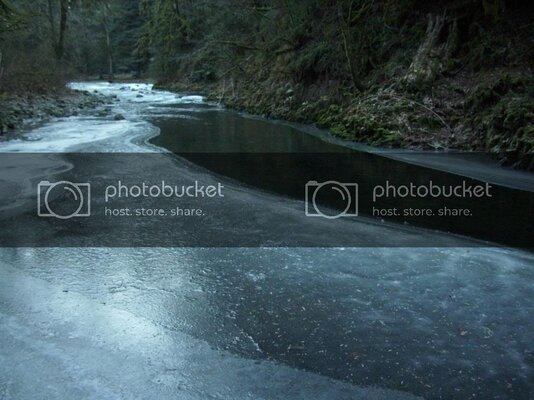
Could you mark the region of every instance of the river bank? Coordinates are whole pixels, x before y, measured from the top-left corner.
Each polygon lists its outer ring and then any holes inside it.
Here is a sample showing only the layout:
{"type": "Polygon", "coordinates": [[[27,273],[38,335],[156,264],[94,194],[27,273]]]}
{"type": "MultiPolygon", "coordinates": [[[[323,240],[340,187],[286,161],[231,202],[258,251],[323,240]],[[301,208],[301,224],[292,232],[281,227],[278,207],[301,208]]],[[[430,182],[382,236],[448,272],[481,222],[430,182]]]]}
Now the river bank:
{"type": "Polygon", "coordinates": [[[63,88],[43,94],[39,94],[27,92],[22,94],[16,93],[0,93],[0,137],[23,128],[28,125],[33,125],[48,121],[53,118],[67,117],[77,115],[85,110],[91,110],[110,102],[111,98],[102,95],[97,93],[91,93],[87,91],[78,91],[67,88],[63,88]]]}
{"type": "Polygon", "coordinates": [[[320,96],[316,93],[328,93],[329,89],[271,80],[262,82],[242,81],[224,81],[202,84],[185,81],[157,83],[157,88],[179,92],[199,92],[206,95],[207,100],[218,102],[232,109],[266,117],[294,122],[310,123],[329,130],[333,136],[352,142],[360,142],[372,146],[405,149],[428,150],[452,150],[489,153],[501,165],[529,171],[534,170],[534,113],[534,98],[526,89],[533,83],[523,74],[504,73],[500,75],[487,75],[447,77],[437,82],[431,95],[391,88],[381,87],[348,99],[340,99],[328,94],[320,96]]]}
{"type": "Polygon", "coordinates": [[[448,1],[436,3],[388,2],[379,5],[372,2],[362,2],[358,12],[349,1],[346,8],[323,4],[301,10],[297,5],[257,16],[251,14],[245,24],[250,30],[220,41],[221,32],[208,34],[200,45],[196,43],[172,59],[160,56],[159,87],[179,91],[190,90],[206,92],[208,98],[231,108],[274,118],[314,124],[345,140],[380,147],[427,150],[453,150],[488,153],[504,166],[533,171],[534,167],[534,89],[531,40],[534,30],[531,22],[534,9],[516,4],[505,4],[468,1],[448,1]]]}
{"type": "MultiPolygon", "coordinates": [[[[161,154],[99,156],[101,152],[127,153],[152,150],[145,140],[158,134],[154,120],[162,125],[158,138],[172,140],[180,151],[236,149],[271,151],[273,143],[307,151],[314,142],[322,150],[326,143],[277,122],[255,119],[207,104],[195,98],[150,90],[151,86],[101,83],[73,83],[71,87],[117,97],[108,115],[60,119],[28,133],[26,139],[0,143],[4,165],[19,158],[18,169],[4,168],[5,206],[14,208],[16,198],[8,197],[10,190],[23,200],[27,192],[27,210],[35,210],[36,183],[42,180],[92,183],[92,217],[60,222],[23,213],[3,219],[2,239],[17,236],[36,245],[53,240],[54,248],[0,248],[0,324],[5,332],[0,339],[0,376],[7,377],[0,398],[33,400],[41,388],[50,399],[85,397],[111,399],[143,393],[145,397],[203,399],[216,392],[224,399],[247,398],[307,399],[314,397],[337,399],[485,398],[520,399],[533,392],[531,341],[533,326],[531,301],[533,294],[532,254],[516,249],[478,247],[474,241],[442,232],[431,232],[408,225],[369,224],[366,218],[327,220],[305,217],[303,204],[231,181],[224,181],[226,198],[204,219],[168,219],[169,230],[152,218],[106,217],[99,213],[105,180],[136,183],[220,181],[222,175],[161,154]],[[211,248],[202,240],[201,247],[162,248],[164,238],[224,240],[241,234],[240,247],[211,248]],[[319,248],[268,248],[293,235],[304,240],[324,242],[319,248]],[[323,248],[325,240],[361,240],[363,247],[323,248]],[[257,248],[241,247],[264,231],[277,239],[257,248]],[[158,246],[131,248],[134,238],[160,238],[158,246]],[[133,361],[126,373],[117,374],[126,359],[133,361]],[[56,168],[63,160],[74,166],[71,171],[56,168]],[[127,248],[111,248],[118,241],[124,241],[127,248]],[[121,112],[126,119],[117,122],[112,116],[121,112]],[[121,158],[146,162],[112,162],[121,158]],[[277,385],[265,384],[276,375],[277,385]],[[145,164],[149,158],[163,162],[145,164]],[[93,245],[101,239],[102,250],[93,245]],[[42,168],[47,159],[51,168],[42,168]]],[[[506,231],[496,218],[522,212],[514,198],[506,196],[501,207],[494,207],[488,220],[503,236],[506,231]]],[[[363,154],[368,169],[360,174],[377,182],[380,159],[363,154]]],[[[272,179],[276,165],[260,161],[268,166],[255,182],[272,179]]],[[[516,228],[530,222],[526,211],[516,228]]],[[[387,168],[389,178],[403,167],[387,168]]],[[[240,170],[253,177],[253,169],[241,166],[240,170]]],[[[288,169],[278,167],[279,174],[286,178],[288,169]]],[[[425,182],[412,174],[404,175],[417,182],[425,182]]],[[[146,206],[132,198],[132,207],[146,206]]],[[[362,194],[370,185],[361,180],[362,194]]],[[[470,218],[465,225],[480,226],[470,218]]]]}

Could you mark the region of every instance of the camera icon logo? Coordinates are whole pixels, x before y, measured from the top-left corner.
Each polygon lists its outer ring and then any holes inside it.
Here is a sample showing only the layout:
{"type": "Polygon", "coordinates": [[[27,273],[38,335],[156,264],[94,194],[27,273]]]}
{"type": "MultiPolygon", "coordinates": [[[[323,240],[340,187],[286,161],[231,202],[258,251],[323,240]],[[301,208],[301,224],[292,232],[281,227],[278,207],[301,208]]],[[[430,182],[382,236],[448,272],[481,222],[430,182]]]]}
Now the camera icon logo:
{"type": "Polygon", "coordinates": [[[38,217],[52,217],[65,220],[77,217],[89,217],[91,214],[91,188],[89,183],[74,183],[67,181],[61,181],[56,183],[52,183],[48,181],[41,181],[38,186],[38,217]]]}
{"type": "Polygon", "coordinates": [[[358,217],[358,184],[352,183],[342,183],[335,181],[328,181],[323,183],[319,183],[315,181],[311,181],[306,184],[305,203],[306,216],[313,217],[320,217],[328,219],[337,219],[343,217],[358,217]]]}

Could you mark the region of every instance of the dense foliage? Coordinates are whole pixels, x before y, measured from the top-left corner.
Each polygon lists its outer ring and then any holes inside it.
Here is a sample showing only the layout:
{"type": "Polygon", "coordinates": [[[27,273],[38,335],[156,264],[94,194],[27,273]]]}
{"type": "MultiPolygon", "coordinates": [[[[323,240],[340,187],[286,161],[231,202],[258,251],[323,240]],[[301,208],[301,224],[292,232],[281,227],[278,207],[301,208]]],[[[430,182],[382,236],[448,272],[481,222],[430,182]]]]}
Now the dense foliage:
{"type": "Polygon", "coordinates": [[[60,84],[65,77],[81,74],[99,76],[133,72],[140,73],[142,68],[136,54],[136,49],[143,22],[140,15],[138,1],[126,0],[0,0],[0,61],[5,74],[0,81],[0,88],[5,90],[12,88],[19,90],[25,87],[44,90],[51,85],[60,84]]]}
{"type": "Polygon", "coordinates": [[[141,6],[146,19],[139,49],[151,62],[151,73],[165,88],[207,90],[213,99],[254,113],[318,123],[345,138],[379,145],[486,150],[502,155],[505,162],[529,169],[534,169],[534,113],[534,87],[532,70],[534,57],[534,3],[509,0],[448,0],[437,2],[421,0],[303,0],[296,2],[284,0],[141,0],[141,6]]]}
{"type": "MultiPolygon", "coordinates": [[[[296,2],[284,0],[141,0],[141,6],[145,18],[144,35],[150,39],[142,42],[142,51],[149,52],[154,56],[154,74],[165,79],[183,79],[185,75],[193,80],[238,76],[252,64],[259,74],[266,70],[281,77],[308,83],[336,79],[357,90],[362,90],[369,86],[368,77],[372,76],[382,83],[383,79],[395,75],[396,71],[384,70],[383,66],[392,61],[400,68],[409,66],[418,50],[418,61],[427,64],[421,66],[434,70],[425,72],[428,80],[451,65],[434,65],[438,60],[450,63],[461,59],[474,68],[503,65],[532,60],[532,48],[528,42],[509,49],[504,58],[491,53],[495,48],[491,42],[495,24],[502,25],[503,29],[516,28],[518,23],[529,24],[528,14],[520,2],[493,0],[471,0],[430,2],[422,0],[303,0],[296,2]],[[481,47],[465,58],[472,45],[481,47]]],[[[424,77],[414,67],[411,72],[413,81],[424,77]]]]}
{"type": "Polygon", "coordinates": [[[35,86],[52,84],[71,74],[111,79],[117,74],[133,77],[152,77],[168,88],[205,90],[218,101],[256,113],[319,123],[341,136],[380,145],[437,148],[483,149],[512,155],[508,159],[532,168],[534,147],[533,110],[534,4],[518,0],[445,0],[437,2],[421,0],[14,0],[0,0],[0,89],[30,81],[35,86]]]}

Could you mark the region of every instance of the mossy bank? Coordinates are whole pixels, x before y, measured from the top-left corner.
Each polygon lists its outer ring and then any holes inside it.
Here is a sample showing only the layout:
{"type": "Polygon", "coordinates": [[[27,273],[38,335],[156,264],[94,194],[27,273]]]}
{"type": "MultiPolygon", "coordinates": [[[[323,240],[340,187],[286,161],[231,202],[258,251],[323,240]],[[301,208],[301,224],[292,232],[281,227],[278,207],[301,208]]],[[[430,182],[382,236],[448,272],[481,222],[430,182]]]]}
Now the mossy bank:
{"type": "Polygon", "coordinates": [[[289,13],[281,9],[271,9],[263,14],[254,31],[236,40],[205,41],[202,46],[189,46],[177,60],[168,65],[157,86],[177,91],[192,90],[206,93],[210,99],[232,108],[275,118],[314,123],[345,139],[380,146],[425,149],[452,149],[489,152],[504,165],[534,171],[534,29],[532,8],[510,2],[446,1],[435,5],[422,2],[377,2],[355,1],[348,9],[317,5],[317,11],[310,5],[289,13]],[[266,25],[267,20],[276,21],[275,25],[266,25]]]}

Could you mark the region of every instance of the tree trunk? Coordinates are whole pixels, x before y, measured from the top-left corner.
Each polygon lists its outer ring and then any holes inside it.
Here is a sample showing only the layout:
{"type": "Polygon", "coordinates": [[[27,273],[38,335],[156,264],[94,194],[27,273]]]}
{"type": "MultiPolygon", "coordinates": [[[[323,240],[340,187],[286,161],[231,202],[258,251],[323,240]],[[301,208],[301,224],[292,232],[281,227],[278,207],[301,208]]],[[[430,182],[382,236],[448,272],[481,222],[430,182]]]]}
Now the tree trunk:
{"type": "Polygon", "coordinates": [[[69,7],[69,0],[60,0],[60,17],[59,36],[57,41],[56,50],[56,57],[58,64],[61,64],[64,54],[64,48],[65,36],[67,28],[68,13],[69,7]]]}
{"type": "Polygon", "coordinates": [[[55,20],[54,15],[53,0],[48,0],[47,4],[48,6],[48,17],[50,28],[52,41],[52,45],[54,49],[54,51],[56,51],[57,41],[57,36],[56,31],[55,20]]]}
{"type": "Polygon", "coordinates": [[[4,71],[3,62],[3,55],[1,49],[0,52],[0,89],[2,85],[2,80],[4,71]]]}
{"type": "Polygon", "coordinates": [[[110,80],[114,78],[114,65],[113,54],[111,44],[111,39],[109,29],[107,25],[107,22],[104,22],[104,27],[106,38],[106,43],[108,59],[108,71],[110,76],[110,80]]]}
{"type": "Polygon", "coordinates": [[[354,57],[353,51],[352,36],[351,27],[353,19],[353,12],[354,0],[352,0],[350,4],[347,17],[345,18],[342,6],[341,4],[339,12],[341,21],[340,28],[341,33],[343,41],[343,48],[348,68],[354,88],[361,93],[364,89],[364,86],[360,80],[353,61],[354,57]]]}

